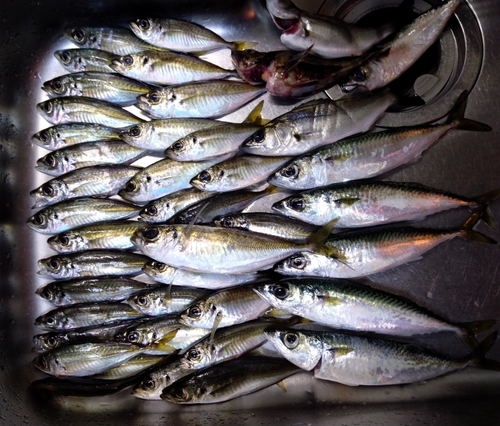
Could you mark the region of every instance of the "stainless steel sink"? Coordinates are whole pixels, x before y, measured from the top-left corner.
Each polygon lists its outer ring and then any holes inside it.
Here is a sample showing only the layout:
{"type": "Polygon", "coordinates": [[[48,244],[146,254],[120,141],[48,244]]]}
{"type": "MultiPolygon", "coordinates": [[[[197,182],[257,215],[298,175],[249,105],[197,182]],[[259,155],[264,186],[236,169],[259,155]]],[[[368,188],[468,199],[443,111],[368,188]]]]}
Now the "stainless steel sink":
{"type": "MultiPolygon", "coordinates": [[[[209,406],[176,406],[161,402],[149,402],[133,398],[128,390],[112,395],[88,398],[53,395],[30,385],[44,376],[32,367],[31,338],[37,331],[33,325],[34,318],[50,308],[33,291],[45,281],[36,276],[36,259],[51,255],[43,237],[29,230],[25,224],[33,203],[28,193],[48,178],[34,170],[35,160],[44,152],[30,142],[31,134],[49,125],[35,113],[35,104],[45,98],[40,88],[43,82],[65,72],[52,55],[55,50],[71,46],[63,36],[63,29],[73,26],[124,25],[132,18],[154,16],[172,17],[191,20],[212,29],[227,39],[260,41],[259,50],[280,49],[279,33],[268,16],[263,0],[230,1],[143,0],[35,1],[3,1],[0,7],[2,62],[0,66],[0,265],[0,424],[12,425],[161,424],[259,424],[314,425],[341,424],[376,425],[380,424],[497,425],[500,420],[496,404],[500,399],[500,373],[470,368],[457,373],[423,383],[377,388],[353,388],[314,379],[306,372],[286,379],[287,393],[276,387],[226,403],[209,406]]],[[[422,159],[387,176],[388,180],[412,181],[471,197],[499,188],[500,134],[500,90],[498,82],[500,3],[494,0],[473,0],[464,2],[446,32],[421,68],[423,74],[436,73],[441,82],[439,86],[419,88],[427,105],[388,114],[380,124],[389,127],[424,122],[443,117],[464,88],[471,91],[466,116],[493,126],[491,133],[453,132],[425,153],[422,159]]],[[[500,246],[492,246],[456,239],[432,250],[420,260],[371,277],[367,282],[374,286],[409,298],[452,322],[458,323],[492,318],[500,320],[500,246]]],[[[401,0],[342,0],[306,1],[296,1],[300,7],[340,16],[351,21],[364,19],[377,8],[394,8],[401,0]]],[[[424,225],[439,227],[456,227],[467,216],[466,210],[431,217],[424,225]]],[[[264,117],[271,118],[285,112],[291,106],[265,96],[264,117]]],[[[426,344],[460,352],[461,346],[436,336],[420,340],[426,344]]],[[[256,104],[257,100],[228,118],[239,121],[256,104]]],[[[220,51],[211,58],[222,64],[229,64],[228,52],[220,51]]],[[[500,241],[500,233],[480,224],[478,230],[500,241]]],[[[415,0],[415,8],[421,11],[439,0],[415,0]]],[[[487,357],[500,362],[500,345],[498,341],[487,357]]],[[[491,211],[500,223],[500,200],[491,204],[491,211]]],[[[334,97],[340,94],[334,89],[328,93],[334,97]]]]}

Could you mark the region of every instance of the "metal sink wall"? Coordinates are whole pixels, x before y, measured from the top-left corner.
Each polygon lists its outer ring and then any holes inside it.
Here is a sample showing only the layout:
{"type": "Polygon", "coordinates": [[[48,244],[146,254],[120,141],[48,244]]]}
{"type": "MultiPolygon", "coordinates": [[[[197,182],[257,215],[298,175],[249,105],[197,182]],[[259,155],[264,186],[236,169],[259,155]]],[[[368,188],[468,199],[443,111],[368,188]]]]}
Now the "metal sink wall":
{"type": "MultiPolygon", "coordinates": [[[[313,379],[307,372],[286,379],[287,393],[276,387],[220,405],[206,406],[177,406],[134,399],[127,391],[112,396],[91,398],[54,397],[31,390],[29,384],[43,376],[32,367],[31,338],[35,331],[33,319],[49,307],[35,297],[34,290],[44,281],[36,277],[36,259],[50,254],[43,237],[32,232],[24,225],[34,203],[28,193],[48,178],[35,171],[34,163],[44,152],[30,142],[31,135],[47,125],[36,113],[35,104],[44,98],[40,87],[44,81],[64,73],[52,54],[58,48],[71,46],[63,37],[63,29],[77,25],[123,25],[132,18],[154,16],[182,18],[200,23],[228,39],[260,40],[259,50],[280,49],[279,34],[268,15],[263,1],[186,1],[121,0],[94,1],[2,1],[0,8],[2,61],[0,65],[0,298],[0,424],[96,424],[233,424],[240,421],[249,424],[358,424],[362,425],[432,423],[443,425],[472,424],[499,424],[496,403],[500,397],[500,373],[470,369],[424,383],[378,388],[353,388],[313,379]]],[[[474,0],[466,3],[465,21],[472,19],[479,30],[478,42],[481,52],[478,69],[473,81],[466,116],[493,126],[493,132],[481,134],[457,131],[447,136],[425,154],[421,160],[386,177],[390,180],[413,181],[466,196],[474,196],[500,188],[500,125],[498,121],[500,92],[498,81],[500,3],[494,0],[474,0]]],[[[500,320],[500,246],[489,246],[456,239],[431,251],[420,260],[371,277],[374,286],[409,298],[449,320],[456,323],[492,318],[500,320]]],[[[453,104],[452,96],[429,118],[429,106],[399,114],[391,114],[385,125],[399,125],[404,116],[406,121],[424,121],[442,116],[453,104]]],[[[426,222],[428,226],[445,227],[458,225],[467,213],[462,211],[436,216],[426,222]]],[[[337,1],[296,2],[299,6],[330,13],[341,10],[347,2],[337,1]]],[[[267,97],[262,115],[271,118],[291,108],[267,97]]],[[[465,50],[461,60],[466,74],[468,61],[477,60],[478,52],[465,50]]],[[[500,234],[481,225],[477,229],[500,241],[500,234]]],[[[229,118],[237,120],[245,116],[256,101],[229,118]]],[[[500,361],[500,345],[498,341],[488,357],[500,361]]],[[[490,206],[493,214],[500,222],[500,201],[490,206]]],[[[217,54],[215,59],[227,64],[227,52],[217,54]]],[[[371,1],[376,4],[394,6],[398,1],[371,1]]],[[[350,1],[353,8],[364,2],[350,1]]],[[[461,43],[453,33],[452,42],[461,43]]]]}

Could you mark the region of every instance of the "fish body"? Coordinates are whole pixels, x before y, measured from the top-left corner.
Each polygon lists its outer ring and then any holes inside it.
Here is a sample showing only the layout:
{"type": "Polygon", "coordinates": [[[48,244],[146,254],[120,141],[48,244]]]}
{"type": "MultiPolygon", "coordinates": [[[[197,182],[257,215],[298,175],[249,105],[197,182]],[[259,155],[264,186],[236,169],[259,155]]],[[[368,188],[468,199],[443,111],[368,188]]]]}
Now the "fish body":
{"type": "Polygon", "coordinates": [[[194,82],[199,81],[223,79],[235,75],[234,71],[224,69],[216,65],[196,57],[180,53],[171,52],[149,51],[141,51],[141,52],[120,57],[113,60],[111,66],[115,71],[127,77],[145,82],[146,83],[160,85],[174,85],[194,82]]]}
{"type": "Polygon", "coordinates": [[[372,90],[385,86],[400,76],[418,60],[422,55],[439,37],[460,4],[462,0],[450,0],[445,3],[429,10],[404,27],[379,48],[380,54],[376,54],[354,72],[343,85],[344,90],[360,85],[372,90]]]}
{"type": "Polygon", "coordinates": [[[47,284],[37,289],[36,294],[57,306],[63,306],[81,303],[119,301],[124,300],[133,294],[144,290],[154,288],[154,285],[148,284],[125,277],[100,277],[96,278],[85,278],[66,281],[58,281],[47,284]]]}
{"type": "Polygon", "coordinates": [[[453,360],[432,353],[420,348],[397,342],[329,332],[297,331],[285,331],[266,332],[269,338],[283,356],[296,365],[307,370],[314,370],[314,376],[319,379],[330,380],[350,386],[374,386],[410,383],[426,380],[463,368],[472,363],[470,358],[453,360]]]}
{"type": "Polygon", "coordinates": [[[147,370],[164,361],[165,355],[157,355],[139,354],[121,364],[109,369],[104,372],[92,376],[92,378],[99,380],[109,380],[111,381],[124,379],[134,377],[147,370]]]}
{"type": "Polygon", "coordinates": [[[142,122],[143,120],[133,114],[111,102],[80,96],[71,96],[67,97],[54,98],[37,104],[37,109],[44,119],[54,125],[70,123],[93,123],[111,127],[123,127],[128,126],[142,122]]]}
{"type": "Polygon", "coordinates": [[[223,402],[244,395],[254,392],[279,382],[297,372],[298,368],[283,359],[262,357],[255,356],[238,358],[214,366],[197,374],[183,378],[163,390],[161,398],[168,401],[183,404],[199,404],[223,402]]]}
{"type": "Polygon", "coordinates": [[[28,219],[27,224],[31,229],[41,233],[57,233],[69,230],[83,225],[111,220],[124,219],[132,217],[137,215],[140,209],[139,207],[120,201],[112,199],[80,198],[64,201],[54,205],[46,207],[35,214],[28,219]]]}
{"type": "Polygon", "coordinates": [[[210,167],[199,172],[190,182],[191,185],[201,190],[207,191],[226,192],[257,186],[261,184],[275,171],[281,167],[291,159],[291,157],[268,157],[253,155],[241,155],[224,161],[218,162],[210,167]]]}
{"type": "Polygon", "coordinates": [[[104,72],[109,73],[115,72],[110,66],[112,61],[117,56],[114,54],[103,50],[95,49],[89,49],[82,48],[78,49],[73,49],[59,50],[54,52],[54,56],[67,71],[71,73],[90,71],[104,72]]]}
{"type": "Polygon", "coordinates": [[[61,76],[44,83],[42,88],[50,97],[75,96],[81,96],[111,102],[123,106],[131,105],[136,102],[136,97],[149,91],[150,86],[140,81],[113,73],[93,72],[80,72],[61,76]]]}
{"type": "Polygon", "coordinates": [[[113,220],[76,228],[69,230],[55,236],[49,238],[47,242],[50,247],[59,253],[65,253],[80,252],[85,250],[106,249],[132,250],[134,247],[130,240],[131,236],[138,230],[148,226],[142,222],[134,221],[113,220]]]}
{"type": "Polygon", "coordinates": [[[165,50],[150,44],[140,39],[134,35],[132,31],[124,28],[88,27],[77,27],[66,30],[65,35],[69,40],[81,48],[92,49],[97,49],[109,52],[118,55],[125,55],[140,52],[144,50],[165,50]]]}
{"type": "Polygon", "coordinates": [[[52,179],[29,193],[34,198],[36,202],[33,208],[38,208],[47,206],[62,201],[82,197],[108,197],[116,194],[131,177],[137,173],[140,169],[136,167],[125,165],[99,165],[95,166],[81,168],[52,179]]]}
{"type": "Polygon", "coordinates": [[[313,250],[316,244],[297,244],[230,229],[209,227],[197,225],[157,225],[138,232],[131,239],[139,250],[156,260],[160,262],[168,262],[171,266],[195,271],[222,274],[237,274],[251,272],[268,268],[276,262],[301,250],[313,250]]]}
{"type": "Polygon", "coordinates": [[[81,143],[101,141],[102,140],[120,140],[120,134],[119,130],[98,124],[90,123],[71,123],[67,124],[61,124],[44,129],[32,136],[32,141],[40,147],[50,150],[54,150],[81,143]]]}
{"type": "Polygon", "coordinates": [[[190,83],[154,89],[147,94],[139,96],[135,105],[140,109],[153,118],[209,118],[218,117],[232,112],[264,93],[265,89],[237,81],[216,80],[212,81],[190,83]]]}
{"type": "Polygon", "coordinates": [[[368,131],[384,114],[387,108],[396,102],[396,96],[391,92],[387,90],[372,96],[356,97],[334,101],[326,99],[307,102],[280,116],[265,125],[246,140],[242,146],[242,152],[268,156],[278,156],[299,155],[318,147],[337,141],[354,134],[368,131]]]}
{"type": "Polygon", "coordinates": [[[173,267],[160,262],[152,261],[146,263],[143,269],[143,272],[158,282],[165,284],[190,286],[213,290],[217,290],[251,282],[259,278],[258,274],[253,272],[236,274],[206,273],[191,271],[173,267]]]}
{"type": "Polygon", "coordinates": [[[67,254],[62,254],[39,260],[38,263],[40,270],[37,274],[56,279],[69,279],[82,277],[111,276],[121,275],[126,276],[142,274],[142,268],[149,259],[146,257],[138,254],[115,250],[89,250],[89,251],[67,254]]]}

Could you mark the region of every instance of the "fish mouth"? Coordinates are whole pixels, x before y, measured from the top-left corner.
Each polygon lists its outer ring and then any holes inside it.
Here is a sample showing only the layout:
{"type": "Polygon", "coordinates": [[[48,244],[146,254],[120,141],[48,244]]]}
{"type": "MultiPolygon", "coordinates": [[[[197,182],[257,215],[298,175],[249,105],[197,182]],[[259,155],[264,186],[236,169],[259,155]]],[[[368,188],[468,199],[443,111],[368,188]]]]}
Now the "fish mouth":
{"type": "Polygon", "coordinates": [[[272,16],[273,20],[278,27],[283,31],[288,34],[292,34],[296,32],[300,27],[300,21],[297,19],[286,19],[280,18],[276,16],[272,16]]]}

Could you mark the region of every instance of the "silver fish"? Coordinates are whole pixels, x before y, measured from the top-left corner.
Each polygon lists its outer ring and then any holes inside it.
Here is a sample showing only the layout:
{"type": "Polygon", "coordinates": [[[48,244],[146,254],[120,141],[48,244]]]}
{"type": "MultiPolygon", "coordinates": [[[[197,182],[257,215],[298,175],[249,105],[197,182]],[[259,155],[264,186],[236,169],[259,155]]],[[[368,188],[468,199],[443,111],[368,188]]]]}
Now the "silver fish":
{"type": "Polygon", "coordinates": [[[114,104],[106,101],[83,97],[62,97],[48,100],[37,104],[37,109],[44,119],[52,124],[81,123],[93,123],[100,124],[111,127],[123,127],[128,126],[142,122],[142,119],[114,104]]]}
{"type": "Polygon", "coordinates": [[[66,281],[58,281],[47,284],[37,289],[36,294],[57,306],[64,306],[79,303],[117,301],[125,300],[133,294],[143,290],[155,288],[156,286],[152,284],[148,284],[125,277],[99,277],[97,278],[85,278],[66,281]]]}
{"type": "Polygon", "coordinates": [[[140,171],[125,184],[122,190],[119,191],[119,195],[123,198],[132,202],[144,204],[161,197],[190,187],[190,181],[197,173],[227,157],[227,155],[200,162],[179,162],[166,158],[158,161],[146,167],[140,171]]]}
{"type": "Polygon", "coordinates": [[[76,376],[88,376],[98,374],[123,363],[140,353],[142,349],[125,344],[107,343],[86,343],[82,344],[66,346],[36,357],[32,364],[43,372],[59,377],[76,376]]]}
{"type": "Polygon", "coordinates": [[[188,285],[192,287],[196,287],[213,290],[217,290],[226,288],[241,284],[252,282],[260,278],[259,274],[253,272],[247,273],[235,274],[203,273],[185,270],[173,267],[160,262],[152,261],[148,261],[143,268],[143,272],[158,282],[165,284],[180,285],[188,285]]]}
{"type": "Polygon", "coordinates": [[[242,148],[243,152],[259,155],[276,156],[299,155],[318,147],[337,141],[354,134],[368,131],[384,114],[387,108],[395,103],[396,97],[389,89],[375,95],[342,99],[336,101],[328,100],[314,100],[303,104],[269,122],[243,143],[242,148]]]}
{"type": "Polygon", "coordinates": [[[127,299],[127,303],[136,310],[146,315],[155,316],[170,314],[180,312],[197,300],[207,296],[210,292],[206,290],[197,288],[178,286],[171,287],[161,286],[163,287],[144,290],[134,294],[127,299]]]}
{"type": "Polygon", "coordinates": [[[63,201],[54,205],[46,207],[35,214],[28,219],[27,224],[30,228],[38,232],[48,234],[61,232],[87,224],[110,220],[130,218],[137,215],[140,209],[139,207],[120,201],[112,199],[77,198],[71,200],[63,201]]]}
{"type": "Polygon", "coordinates": [[[140,170],[139,168],[126,165],[97,165],[78,169],[50,180],[31,192],[30,195],[34,198],[36,202],[33,208],[37,208],[44,207],[65,200],[81,197],[105,197],[116,195],[126,182],[140,170]]]}
{"type": "Polygon", "coordinates": [[[152,45],[138,38],[130,30],[123,28],[75,27],[77,28],[71,28],[65,31],[65,36],[71,41],[82,48],[88,48],[104,50],[119,55],[125,55],[139,52],[145,50],[166,50],[152,45]]]}
{"type": "Polygon", "coordinates": [[[299,369],[284,359],[252,356],[239,358],[215,365],[209,369],[192,376],[187,377],[176,382],[162,391],[161,398],[170,402],[181,404],[201,404],[222,402],[254,392],[279,382],[297,372],[299,369]]]}
{"type": "Polygon", "coordinates": [[[149,91],[150,86],[140,81],[113,73],[109,73],[91,71],[76,73],[64,75],[43,83],[42,89],[51,97],[74,96],[86,97],[111,102],[123,106],[131,105],[136,102],[136,97],[149,91]]]}
{"type": "Polygon", "coordinates": [[[115,71],[110,67],[111,62],[117,55],[98,49],[86,49],[82,48],[80,49],[73,49],[59,50],[54,52],[54,56],[67,71],[72,72],[76,72],[93,71],[111,73],[115,71]]]}
{"type": "Polygon", "coordinates": [[[133,147],[120,140],[113,140],[109,141],[100,141],[81,144],[71,146],[54,151],[37,160],[36,169],[41,172],[53,176],[58,176],[85,167],[116,164],[129,164],[147,155],[148,151],[139,148],[133,147]]]}
{"type": "MultiPolygon", "coordinates": [[[[289,330],[285,331],[265,332],[276,347],[289,361],[306,370],[314,370],[314,376],[320,379],[329,380],[351,386],[363,385],[368,386],[390,385],[416,382],[430,379],[469,366],[480,365],[480,361],[471,357],[459,359],[452,359],[432,353],[421,348],[401,343],[379,339],[373,339],[330,332],[322,332],[289,330]]],[[[486,339],[489,346],[493,343],[494,339],[486,339]]]]}
{"type": "Polygon", "coordinates": [[[40,147],[50,150],[54,150],[81,143],[94,142],[104,140],[120,139],[120,134],[119,130],[98,124],[90,123],[72,123],[68,124],[62,124],[43,129],[32,136],[32,141],[40,147]]]}
{"type": "Polygon", "coordinates": [[[134,245],[131,243],[130,238],[137,230],[145,228],[148,225],[137,221],[131,221],[113,220],[84,226],[65,231],[55,236],[49,238],[47,242],[50,247],[59,253],[65,253],[80,252],[85,250],[102,249],[111,249],[130,250],[134,249],[134,245]]]}
{"type": "Polygon", "coordinates": [[[173,85],[189,83],[199,81],[224,79],[235,75],[234,71],[225,69],[196,57],[180,53],[152,51],[148,50],[133,54],[129,54],[113,60],[111,66],[115,71],[125,76],[142,81],[146,83],[160,85],[173,85]]]}
{"type": "Polygon", "coordinates": [[[462,0],[450,0],[444,4],[431,9],[421,15],[411,23],[404,27],[379,48],[380,53],[376,54],[358,69],[354,71],[348,81],[342,85],[344,91],[360,85],[372,90],[385,86],[396,79],[415,63],[430,46],[436,41],[443,31],[446,25],[460,4],[462,0]]]}
{"type": "Polygon", "coordinates": [[[218,162],[214,165],[202,171],[190,181],[191,185],[201,190],[210,191],[225,192],[262,185],[272,173],[291,160],[291,157],[267,157],[252,155],[242,155],[224,161],[218,162]]]}
{"type": "Polygon", "coordinates": [[[219,80],[213,81],[190,83],[162,88],[154,89],[147,94],[139,96],[135,105],[137,107],[153,118],[162,118],[201,117],[208,118],[217,117],[231,113],[265,92],[264,88],[237,81],[230,81],[219,80]]]}
{"type": "Polygon", "coordinates": [[[255,44],[251,42],[228,42],[212,31],[197,24],[179,20],[169,19],[146,18],[148,19],[137,19],[129,23],[131,29],[137,37],[147,42],[165,49],[182,52],[204,52],[222,48],[239,49],[255,44]]]}
{"type": "Polygon", "coordinates": [[[92,376],[93,379],[102,380],[108,380],[112,381],[117,380],[135,377],[146,370],[160,363],[164,362],[166,356],[162,355],[157,355],[139,354],[121,364],[107,370],[106,371],[92,376]]]}
{"type": "Polygon", "coordinates": [[[134,275],[138,275],[142,272],[142,268],[149,259],[146,257],[138,254],[114,250],[90,250],[80,253],[62,254],[39,260],[38,265],[40,269],[38,274],[44,276],[55,279],[69,279],[82,277],[111,276],[121,275],[125,276],[134,275]]]}

